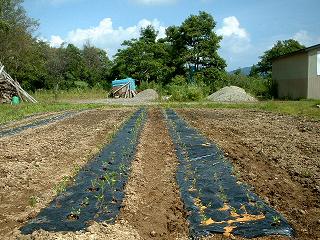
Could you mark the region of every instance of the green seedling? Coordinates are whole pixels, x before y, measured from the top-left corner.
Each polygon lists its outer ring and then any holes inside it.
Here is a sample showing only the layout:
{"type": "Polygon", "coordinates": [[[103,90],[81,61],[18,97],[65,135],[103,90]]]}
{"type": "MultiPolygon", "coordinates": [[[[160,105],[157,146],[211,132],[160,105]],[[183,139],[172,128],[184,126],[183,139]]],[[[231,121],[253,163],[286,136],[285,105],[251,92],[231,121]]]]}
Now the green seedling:
{"type": "Polygon", "coordinates": [[[119,166],[119,170],[120,174],[122,174],[126,173],[127,168],[125,164],[121,163],[119,166]]]}
{"type": "Polygon", "coordinates": [[[232,212],[236,214],[238,213],[238,211],[235,207],[231,207],[230,211],[231,209],[231,213],[232,212]]]}
{"type": "Polygon", "coordinates": [[[280,217],[278,216],[273,216],[273,220],[272,225],[275,226],[280,225],[281,221],[280,222],[280,217]]]}
{"type": "Polygon", "coordinates": [[[98,180],[95,179],[91,180],[91,185],[93,189],[95,189],[97,185],[97,181],[98,180]]]}
{"type": "Polygon", "coordinates": [[[104,194],[101,192],[95,196],[98,202],[103,202],[104,200],[104,194]]]}
{"type": "Polygon", "coordinates": [[[79,216],[81,213],[81,208],[75,209],[76,208],[72,208],[71,214],[77,216],[79,216]]]}
{"type": "Polygon", "coordinates": [[[89,198],[87,197],[86,196],[83,200],[81,205],[84,206],[88,206],[89,204],[89,198]]]}
{"type": "Polygon", "coordinates": [[[75,209],[76,208],[72,208],[72,210],[68,216],[66,217],[70,220],[75,220],[79,219],[79,217],[81,213],[81,208],[75,209]]]}
{"type": "Polygon", "coordinates": [[[200,216],[201,220],[201,222],[205,222],[209,219],[205,214],[201,214],[200,216]]]}

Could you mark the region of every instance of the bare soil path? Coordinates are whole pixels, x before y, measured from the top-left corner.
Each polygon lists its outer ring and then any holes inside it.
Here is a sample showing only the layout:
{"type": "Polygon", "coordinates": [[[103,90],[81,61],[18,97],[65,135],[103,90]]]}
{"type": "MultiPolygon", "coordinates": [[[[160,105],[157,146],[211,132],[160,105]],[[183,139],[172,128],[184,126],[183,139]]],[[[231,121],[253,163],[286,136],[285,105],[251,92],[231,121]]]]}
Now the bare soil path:
{"type": "Polygon", "coordinates": [[[109,140],[108,138],[134,110],[117,109],[105,110],[95,110],[82,113],[70,118],[42,127],[34,129],[29,129],[17,135],[0,139],[0,235],[3,239],[10,236],[12,230],[23,225],[23,223],[34,216],[53,199],[56,194],[55,187],[62,183],[65,176],[71,176],[76,174],[79,168],[85,164],[91,156],[98,152],[102,144],[104,144],[109,140]]]}
{"type": "Polygon", "coordinates": [[[132,172],[126,188],[126,197],[122,211],[119,218],[125,220],[137,230],[143,239],[168,239],[187,238],[188,234],[188,226],[186,220],[186,214],[180,196],[179,190],[176,182],[175,175],[178,162],[174,151],[174,147],[169,135],[164,119],[163,112],[159,109],[151,109],[138,146],[136,158],[132,166],[132,172]]]}
{"type": "Polygon", "coordinates": [[[296,230],[298,239],[320,239],[320,122],[308,120],[301,118],[258,111],[240,110],[208,110],[185,109],[176,111],[189,122],[221,147],[232,161],[235,167],[235,173],[241,180],[250,184],[255,192],[267,202],[286,217],[296,230]]]}

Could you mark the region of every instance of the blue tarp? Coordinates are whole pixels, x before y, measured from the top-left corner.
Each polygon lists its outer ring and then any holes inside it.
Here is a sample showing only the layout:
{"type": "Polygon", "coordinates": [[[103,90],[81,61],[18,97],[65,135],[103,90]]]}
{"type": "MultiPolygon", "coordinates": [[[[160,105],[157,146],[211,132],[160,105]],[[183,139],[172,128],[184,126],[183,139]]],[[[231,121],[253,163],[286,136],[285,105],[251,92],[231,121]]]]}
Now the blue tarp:
{"type": "Polygon", "coordinates": [[[116,80],[112,81],[112,87],[117,87],[122,86],[128,83],[129,81],[130,85],[130,89],[135,91],[136,89],[135,80],[131,78],[128,78],[124,79],[116,80]]]}

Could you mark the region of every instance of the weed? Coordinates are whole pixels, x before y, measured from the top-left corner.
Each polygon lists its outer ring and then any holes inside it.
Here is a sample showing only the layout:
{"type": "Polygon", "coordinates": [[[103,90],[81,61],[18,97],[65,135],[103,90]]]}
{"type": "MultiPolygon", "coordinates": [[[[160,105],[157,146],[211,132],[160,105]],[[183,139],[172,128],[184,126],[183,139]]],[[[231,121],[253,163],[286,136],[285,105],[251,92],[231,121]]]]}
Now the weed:
{"type": "Polygon", "coordinates": [[[73,167],[72,174],[71,174],[73,179],[73,181],[76,176],[77,176],[81,169],[81,166],[77,165],[76,165],[73,167]]]}
{"type": "Polygon", "coordinates": [[[69,176],[64,176],[61,182],[57,184],[54,188],[56,192],[57,195],[62,193],[65,192],[68,185],[71,179],[69,176]]]}
{"type": "Polygon", "coordinates": [[[38,202],[38,198],[35,196],[31,196],[29,199],[29,204],[31,207],[35,207],[38,202]]]}

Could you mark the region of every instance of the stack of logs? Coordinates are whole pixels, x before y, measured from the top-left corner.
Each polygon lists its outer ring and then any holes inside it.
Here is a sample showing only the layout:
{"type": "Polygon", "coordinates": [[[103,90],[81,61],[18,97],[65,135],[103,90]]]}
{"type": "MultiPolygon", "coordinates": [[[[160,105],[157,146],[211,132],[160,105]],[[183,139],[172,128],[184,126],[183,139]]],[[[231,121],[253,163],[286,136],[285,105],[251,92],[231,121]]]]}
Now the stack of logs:
{"type": "MultiPolygon", "coordinates": [[[[3,103],[10,103],[13,96],[19,96],[17,89],[5,79],[0,76],[0,104],[3,103]]],[[[16,81],[15,84],[18,84],[16,81]]]]}

